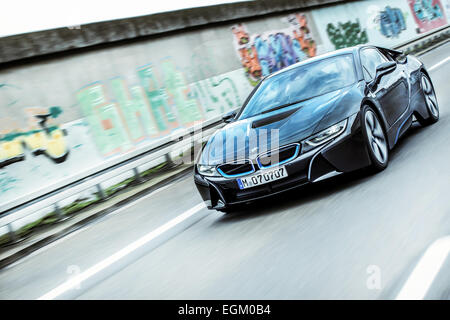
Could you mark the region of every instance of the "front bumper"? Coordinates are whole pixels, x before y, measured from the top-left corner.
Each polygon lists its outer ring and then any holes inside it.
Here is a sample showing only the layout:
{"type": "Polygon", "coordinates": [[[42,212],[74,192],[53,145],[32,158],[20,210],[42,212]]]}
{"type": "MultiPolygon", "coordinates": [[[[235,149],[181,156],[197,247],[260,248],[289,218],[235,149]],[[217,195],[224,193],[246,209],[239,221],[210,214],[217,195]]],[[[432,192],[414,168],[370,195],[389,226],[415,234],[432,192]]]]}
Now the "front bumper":
{"type": "Polygon", "coordinates": [[[236,179],[220,177],[206,177],[199,174],[195,168],[194,180],[197,188],[201,196],[209,209],[220,209],[270,196],[310,183],[319,181],[341,173],[353,171],[364,167],[370,165],[370,159],[364,142],[359,120],[358,114],[355,114],[349,122],[345,132],[338,137],[321,146],[300,155],[284,165],[288,174],[288,177],[258,186],[246,189],[239,189],[236,179]]]}

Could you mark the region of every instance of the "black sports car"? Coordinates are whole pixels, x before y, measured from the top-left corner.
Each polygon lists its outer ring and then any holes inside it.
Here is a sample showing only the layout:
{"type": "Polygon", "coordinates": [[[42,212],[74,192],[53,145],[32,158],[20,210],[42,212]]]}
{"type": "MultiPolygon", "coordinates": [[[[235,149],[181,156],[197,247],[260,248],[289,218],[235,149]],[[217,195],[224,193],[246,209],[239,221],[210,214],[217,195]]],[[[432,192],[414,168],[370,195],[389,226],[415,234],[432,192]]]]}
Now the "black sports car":
{"type": "Polygon", "coordinates": [[[240,110],[226,115],[223,120],[228,124],[213,134],[204,146],[195,166],[194,181],[209,209],[227,211],[235,205],[271,195],[296,187],[369,166],[379,172],[388,166],[389,150],[393,148],[401,135],[405,133],[415,118],[423,126],[438,121],[439,113],[436,96],[430,77],[422,63],[414,56],[405,56],[402,52],[368,45],[361,45],[336,51],[297,63],[264,78],[253,90],[240,110]]]}

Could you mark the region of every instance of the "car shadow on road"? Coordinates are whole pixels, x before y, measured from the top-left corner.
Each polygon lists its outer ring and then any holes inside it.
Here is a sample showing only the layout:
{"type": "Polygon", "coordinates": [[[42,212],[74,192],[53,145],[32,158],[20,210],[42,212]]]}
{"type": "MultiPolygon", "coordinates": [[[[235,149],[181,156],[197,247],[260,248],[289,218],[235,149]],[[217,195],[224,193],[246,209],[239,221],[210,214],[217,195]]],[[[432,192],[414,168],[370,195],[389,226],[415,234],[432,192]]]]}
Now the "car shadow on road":
{"type": "Polygon", "coordinates": [[[216,223],[231,223],[258,217],[260,216],[276,214],[285,210],[303,205],[320,200],[333,195],[346,189],[354,187],[370,178],[372,174],[367,169],[362,169],[357,171],[345,174],[312,184],[303,185],[285,192],[243,205],[237,208],[231,212],[223,215],[216,223]]]}
{"type": "MultiPolygon", "coordinates": [[[[330,197],[338,193],[360,185],[371,179],[376,174],[365,168],[356,171],[340,175],[317,183],[304,185],[299,187],[282,193],[240,206],[231,212],[226,214],[216,221],[217,224],[232,223],[267,215],[277,214],[286,210],[330,197]]],[[[404,149],[407,144],[411,142],[412,138],[422,133],[425,128],[421,127],[417,122],[413,124],[390,153],[390,161],[395,161],[404,149]]],[[[388,168],[377,174],[389,174],[389,165],[388,168]]]]}

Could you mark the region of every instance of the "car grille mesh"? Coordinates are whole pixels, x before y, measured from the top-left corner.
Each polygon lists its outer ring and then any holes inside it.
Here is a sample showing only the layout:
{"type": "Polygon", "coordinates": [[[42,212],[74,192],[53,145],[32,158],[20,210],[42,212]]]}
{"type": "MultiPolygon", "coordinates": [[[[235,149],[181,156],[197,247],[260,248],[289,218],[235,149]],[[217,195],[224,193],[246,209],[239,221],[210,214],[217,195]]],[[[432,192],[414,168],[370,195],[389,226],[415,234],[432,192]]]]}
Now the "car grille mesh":
{"type": "Polygon", "coordinates": [[[254,172],[254,167],[250,162],[246,161],[247,162],[233,163],[229,163],[218,166],[218,169],[221,174],[226,177],[236,177],[245,175],[254,172]]]}
{"type": "Polygon", "coordinates": [[[282,164],[294,158],[298,155],[300,147],[299,144],[294,144],[292,145],[286,146],[279,149],[270,151],[258,157],[257,160],[259,167],[264,168],[272,167],[273,166],[282,164]]]}
{"type": "MultiPolygon", "coordinates": [[[[263,169],[282,164],[287,162],[297,157],[300,151],[300,146],[298,143],[282,147],[276,150],[272,150],[263,154],[258,157],[256,161],[259,167],[263,169]]],[[[229,178],[233,178],[243,176],[255,172],[255,166],[248,160],[242,160],[242,161],[230,163],[226,163],[218,166],[217,168],[220,174],[225,177],[229,178]]]]}

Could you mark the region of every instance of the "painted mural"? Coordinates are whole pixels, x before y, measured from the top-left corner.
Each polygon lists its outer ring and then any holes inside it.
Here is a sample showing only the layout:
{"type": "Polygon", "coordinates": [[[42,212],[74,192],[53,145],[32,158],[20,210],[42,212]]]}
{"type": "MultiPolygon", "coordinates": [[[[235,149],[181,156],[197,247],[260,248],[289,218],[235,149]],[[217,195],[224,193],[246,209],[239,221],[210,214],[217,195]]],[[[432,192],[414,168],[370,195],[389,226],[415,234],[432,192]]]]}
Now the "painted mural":
{"type": "Polygon", "coordinates": [[[200,103],[203,106],[206,118],[208,119],[222,115],[227,112],[238,108],[241,104],[241,102],[236,84],[233,80],[232,76],[225,74],[226,75],[217,76],[193,83],[190,87],[195,97],[200,103]]]}
{"type": "Polygon", "coordinates": [[[61,163],[65,161],[70,153],[65,141],[66,131],[61,129],[59,125],[53,121],[63,112],[60,106],[53,106],[48,108],[34,107],[23,108],[24,116],[28,119],[26,127],[19,127],[20,120],[9,117],[1,119],[0,144],[0,169],[17,162],[24,161],[30,156],[35,156],[44,155],[54,163],[61,163]]]}
{"type": "Polygon", "coordinates": [[[90,127],[93,138],[102,155],[106,157],[126,152],[132,149],[139,143],[169,134],[173,130],[182,127],[192,127],[195,123],[205,120],[204,114],[197,100],[193,95],[182,71],[178,69],[170,59],[166,59],[158,65],[163,76],[158,80],[153,65],[149,64],[138,68],[137,73],[140,83],[129,88],[125,80],[120,77],[113,78],[107,82],[112,93],[112,98],[107,95],[107,85],[102,82],[93,83],[81,89],[76,95],[80,106],[90,127]]]}
{"type": "MultiPolygon", "coordinates": [[[[83,119],[82,119],[58,125],[58,131],[55,130],[51,132],[59,132],[63,135],[65,148],[68,152],[63,162],[57,161],[63,159],[54,155],[55,159],[51,159],[52,154],[57,148],[44,149],[42,146],[49,146],[48,141],[45,145],[45,136],[43,131],[39,141],[35,138],[27,141],[29,143],[37,143],[33,146],[22,146],[22,150],[25,157],[22,161],[18,161],[11,164],[0,169],[0,203],[5,203],[12,200],[21,195],[36,191],[42,188],[53,184],[68,178],[72,175],[78,174],[90,168],[94,168],[102,163],[102,158],[99,154],[94,143],[91,142],[90,127],[83,119]],[[32,149],[47,152],[34,155],[32,149]],[[42,142],[40,149],[37,142],[42,142]]],[[[56,144],[62,140],[55,139],[56,144]]],[[[51,119],[50,118],[49,122],[57,121],[51,119]]],[[[22,130],[24,134],[27,131],[22,130]]],[[[48,127],[52,127],[49,123],[48,127]]],[[[64,154],[63,151],[59,154],[64,154]]]]}
{"type": "Polygon", "coordinates": [[[438,27],[443,26],[447,24],[447,19],[445,13],[445,9],[440,0],[407,0],[415,21],[417,25],[417,32],[420,33],[426,32],[438,27]]]}
{"type": "MultiPolygon", "coordinates": [[[[192,59],[192,63],[198,63],[198,68],[187,68],[193,79],[204,79],[189,83],[183,71],[169,58],[160,61],[157,65],[148,64],[135,69],[137,82],[133,85],[129,85],[124,77],[117,76],[108,80],[94,82],[83,87],[74,95],[78,103],[74,107],[79,108],[84,117],[73,122],[60,124],[58,120],[64,109],[57,106],[47,108],[35,107],[23,107],[21,115],[16,119],[12,116],[0,118],[0,170],[0,200],[10,199],[18,195],[38,189],[44,185],[83,171],[90,167],[98,166],[105,158],[120,155],[170,134],[177,129],[191,127],[200,121],[211,119],[240,106],[243,98],[250,92],[251,87],[240,69],[216,76],[205,78],[205,70],[211,71],[212,62],[199,56],[192,59]],[[28,177],[34,177],[30,182],[28,177]],[[45,156],[41,160],[39,155],[45,156]]],[[[22,89],[12,85],[2,85],[1,90],[13,90],[7,95],[1,96],[1,101],[11,107],[18,103],[20,95],[15,93],[22,89]]]]}
{"type": "Polygon", "coordinates": [[[331,42],[334,45],[335,49],[339,49],[365,43],[369,41],[366,30],[362,28],[360,23],[357,18],[354,22],[350,20],[343,23],[339,21],[337,24],[329,23],[327,24],[326,31],[331,42]]]}
{"type": "Polygon", "coordinates": [[[316,55],[316,42],[308,25],[308,20],[305,14],[299,13],[287,16],[290,27],[282,30],[269,31],[264,33],[251,35],[245,26],[241,24],[236,25],[231,28],[234,35],[234,43],[243,67],[249,80],[252,85],[256,85],[261,78],[292,64],[316,55]]]}
{"type": "Polygon", "coordinates": [[[380,10],[379,19],[380,31],[385,37],[392,38],[398,38],[402,31],[406,30],[406,20],[403,13],[400,8],[391,8],[390,6],[386,6],[381,12],[380,10]]]}
{"type": "MultiPolygon", "coordinates": [[[[366,12],[368,16],[367,23],[367,27],[368,31],[375,29],[384,37],[395,40],[405,35],[405,31],[408,29],[407,20],[410,14],[408,9],[404,8],[389,6],[382,7],[375,5],[368,5],[366,12]]],[[[369,33],[369,37],[371,36],[369,33]]]]}
{"type": "Polygon", "coordinates": [[[190,67],[186,72],[191,75],[192,81],[190,85],[192,93],[202,107],[206,119],[216,118],[224,114],[241,106],[243,100],[248,94],[252,88],[246,79],[242,77],[242,73],[241,69],[235,70],[222,74],[218,71],[214,58],[218,54],[211,49],[207,49],[199,48],[193,52],[190,62],[190,67]],[[216,76],[209,76],[214,73],[216,76]]]}

